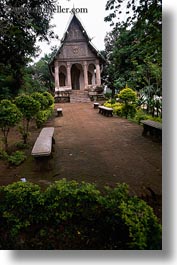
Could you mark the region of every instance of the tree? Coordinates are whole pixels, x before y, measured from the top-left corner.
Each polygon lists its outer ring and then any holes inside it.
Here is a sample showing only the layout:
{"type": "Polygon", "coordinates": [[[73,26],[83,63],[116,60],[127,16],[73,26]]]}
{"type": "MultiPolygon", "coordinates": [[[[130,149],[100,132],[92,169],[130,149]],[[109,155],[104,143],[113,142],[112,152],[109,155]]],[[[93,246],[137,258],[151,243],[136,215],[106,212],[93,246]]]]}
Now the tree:
{"type": "Polygon", "coordinates": [[[39,80],[40,84],[44,87],[45,87],[45,90],[53,92],[54,86],[54,81],[51,74],[49,70],[49,64],[51,60],[51,58],[53,58],[57,51],[57,47],[55,46],[51,48],[51,53],[47,54],[46,54],[36,63],[32,66],[33,70],[35,74],[34,75],[34,79],[35,79],[39,80]]]}
{"type": "Polygon", "coordinates": [[[29,93],[37,92],[41,92],[48,91],[53,92],[54,88],[54,81],[51,74],[49,70],[49,66],[48,66],[51,60],[54,56],[56,54],[57,48],[56,46],[55,46],[51,48],[51,53],[47,54],[46,54],[37,62],[33,64],[26,67],[25,66],[24,78],[24,82],[21,88],[22,91],[29,93]]]}
{"type": "Polygon", "coordinates": [[[118,93],[118,98],[120,98],[124,103],[123,108],[122,106],[122,111],[126,118],[127,119],[129,115],[132,117],[135,115],[136,111],[135,104],[137,99],[136,92],[131,89],[126,87],[125,89],[121,90],[119,94],[118,93]]]}
{"type": "Polygon", "coordinates": [[[161,94],[162,88],[162,76],[161,72],[162,62],[162,45],[161,41],[162,33],[162,4],[161,0],[142,0],[138,1],[134,0],[109,0],[105,9],[110,10],[110,14],[104,20],[110,22],[114,27],[111,33],[106,36],[105,40],[108,64],[107,67],[107,72],[111,79],[113,84],[117,84],[119,88],[127,83],[132,87],[138,90],[150,85],[158,89],[161,94]],[[123,12],[125,6],[127,7],[126,11],[128,16],[125,21],[120,22],[118,14],[123,12]],[[132,14],[130,17],[129,13],[132,14]]]}
{"type": "Polygon", "coordinates": [[[11,127],[13,127],[17,124],[19,123],[22,118],[22,115],[20,111],[15,104],[14,104],[9,100],[2,100],[0,103],[0,127],[2,131],[5,150],[6,152],[8,149],[8,135],[11,127]]]}
{"type": "Polygon", "coordinates": [[[43,110],[47,109],[48,105],[49,104],[47,99],[46,96],[45,97],[42,93],[38,92],[35,92],[31,94],[31,97],[40,103],[40,107],[41,105],[40,109],[43,110]]]}
{"type": "Polygon", "coordinates": [[[21,128],[21,132],[23,139],[25,145],[27,143],[27,139],[29,134],[29,125],[32,118],[37,114],[40,109],[41,105],[40,105],[39,101],[36,100],[31,97],[32,96],[26,95],[20,95],[22,96],[18,96],[15,100],[15,102],[17,106],[20,110],[23,116],[23,123],[21,128]]]}
{"type": "Polygon", "coordinates": [[[0,0],[0,63],[3,69],[9,68],[15,81],[15,85],[12,90],[13,94],[17,94],[19,89],[23,83],[23,70],[26,65],[30,60],[30,56],[34,56],[37,50],[36,44],[36,40],[49,40],[49,38],[53,38],[54,36],[50,23],[53,13],[55,0],[39,0],[41,1],[31,0],[28,1],[24,0],[0,0]]]}

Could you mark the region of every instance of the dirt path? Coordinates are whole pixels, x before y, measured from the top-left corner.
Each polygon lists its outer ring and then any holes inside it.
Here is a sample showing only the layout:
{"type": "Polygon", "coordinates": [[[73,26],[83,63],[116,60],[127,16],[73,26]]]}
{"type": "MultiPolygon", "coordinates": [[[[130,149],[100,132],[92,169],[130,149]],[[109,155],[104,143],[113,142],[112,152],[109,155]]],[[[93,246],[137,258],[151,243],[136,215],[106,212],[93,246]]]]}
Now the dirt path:
{"type": "Polygon", "coordinates": [[[69,104],[62,105],[63,111],[63,118],[55,118],[55,132],[56,142],[55,153],[58,163],[57,173],[63,177],[94,182],[100,186],[109,185],[113,186],[118,182],[127,182],[135,193],[140,193],[149,186],[155,193],[161,193],[161,144],[152,141],[141,136],[142,131],[142,127],[117,117],[105,117],[98,114],[98,110],[94,110],[91,104],[80,104],[76,105],[69,104]]]}
{"type": "MultiPolygon", "coordinates": [[[[162,150],[160,143],[154,142],[150,139],[141,136],[142,131],[142,127],[138,125],[117,117],[105,117],[98,113],[98,110],[93,109],[93,104],[89,103],[71,104],[56,104],[55,109],[59,106],[63,108],[63,117],[55,117],[49,121],[46,126],[55,126],[55,149],[53,158],[47,163],[37,164],[30,155],[30,149],[28,158],[26,162],[15,169],[4,166],[3,161],[0,161],[1,170],[0,175],[0,184],[3,185],[18,180],[23,177],[30,181],[43,185],[49,184],[56,180],[63,178],[96,183],[100,188],[106,185],[113,186],[119,182],[124,182],[128,183],[133,194],[141,195],[150,188],[157,194],[161,194],[162,187],[161,174],[161,154],[162,150]]],[[[33,131],[31,137],[31,148],[34,143],[39,131],[33,131]]]]}

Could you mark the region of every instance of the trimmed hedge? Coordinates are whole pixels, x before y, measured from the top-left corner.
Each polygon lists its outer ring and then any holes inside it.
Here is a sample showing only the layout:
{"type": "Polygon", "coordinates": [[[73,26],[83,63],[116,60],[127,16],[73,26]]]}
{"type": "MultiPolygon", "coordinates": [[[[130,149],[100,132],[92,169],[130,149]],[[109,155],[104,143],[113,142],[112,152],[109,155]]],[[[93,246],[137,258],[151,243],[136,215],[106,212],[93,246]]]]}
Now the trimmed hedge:
{"type": "Polygon", "coordinates": [[[151,207],[147,205],[144,201],[136,197],[131,197],[128,192],[128,188],[126,184],[118,184],[115,189],[108,188],[102,193],[92,184],[83,182],[69,181],[62,179],[49,186],[45,191],[41,191],[39,186],[28,182],[17,182],[0,188],[0,249],[161,249],[161,226],[151,207]]]}

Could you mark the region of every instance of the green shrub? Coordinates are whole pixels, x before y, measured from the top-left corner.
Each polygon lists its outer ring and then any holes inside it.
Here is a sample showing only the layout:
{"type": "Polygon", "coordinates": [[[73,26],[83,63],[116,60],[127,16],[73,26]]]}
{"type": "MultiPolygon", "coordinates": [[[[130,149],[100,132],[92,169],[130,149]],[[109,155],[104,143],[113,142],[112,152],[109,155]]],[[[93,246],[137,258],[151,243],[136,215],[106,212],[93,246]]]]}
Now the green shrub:
{"type": "Polygon", "coordinates": [[[15,100],[15,102],[17,106],[20,110],[23,116],[23,122],[20,128],[20,133],[22,134],[22,138],[25,145],[27,142],[27,141],[29,134],[29,126],[30,122],[35,116],[37,114],[41,107],[41,104],[36,100],[30,96],[23,94],[25,95],[18,96],[15,100]]]}
{"type": "Polygon", "coordinates": [[[139,124],[140,124],[141,120],[147,120],[147,119],[155,121],[162,122],[162,118],[158,117],[153,117],[150,115],[145,113],[142,109],[138,109],[136,112],[136,114],[134,118],[135,121],[139,124]]]}
{"type": "Polygon", "coordinates": [[[135,116],[135,120],[139,125],[141,120],[145,120],[148,119],[148,115],[144,113],[145,112],[141,109],[138,109],[135,116]]]}
{"type": "Polygon", "coordinates": [[[107,107],[112,108],[112,104],[108,101],[104,103],[104,106],[107,107]]]}
{"type": "Polygon", "coordinates": [[[19,151],[14,152],[11,156],[10,154],[7,158],[7,159],[9,163],[9,164],[17,166],[19,165],[26,160],[27,157],[26,156],[24,153],[25,152],[19,151]]]}
{"type": "Polygon", "coordinates": [[[106,102],[105,101],[104,106],[111,108],[113,108],[113,113],[119,116],[123,116],[123,115],[122,112],[123,114],[122,108],[123,110],[123,105],[124,104],[120,103],[113,101],[115,100],[111,101],[110,100],[106,102]],[[112,102],[114,103],[111,103],[112,102]]]}
{"type": "Polygon", "coordinates": [[[49,186],[45,191],[41,192],[39,186],[33,184],[29,182],[19,182],[11,184],[5,187],[0,187],[0,221],[1,225],[0,230],[0,248],[23,249],[161,249],[161,226],[153,212],[152,208],[139,198],[130,196],[128,192],[128,186],[125,184],[119,184],[113,189],[107,187],[102,194],[93,184],[83,182],[69,181],[63,179],[49,186]]]}
{"type": "Polygon", "coordinates": [[[130,249],[147,249],[151,250],[156,249],[160,249],[161,247],[160,240],[162,231],[160,226],[158,223],[157,217],[154,214],[152,208],[148,206],[146,202],[136,197],[130,197],[129,200],[121,202],[120,207],[119,206],[121,213],[121,217],[126,226],[128,227],[129,231],[129,235],[132,240],[129,244],[130,249]]]}
{"type": "Polygon", "coordinates": [[[46,91],[41,94],[47,99],[48,103],[47,107],[48,107],[54,104],[54,97],[48,92],[46,91]]]}
{"type": "Polygon", "coordinates": [[[23,150],[24,149],[28,149],[29,148],[29,144],[25,144],[22,142],[17,142],[16,145],[17,148],[23,150]]]}
{"type": "Polygon", "coordinates": [[[126,87],[127,88],[122,89],[118,95],[118,99],[119,98],[123,101],[122,105],[123,103],[122,112],[122,116],[125,116],[126,120],[129,117],[133,118],[135,116],[136,110],[136,103],[135,105],[137,98],[136,92],[131,89],[126,87]]]}
{"type": "Polygon", "coordinates": [[[123,116],[122,112],[123,106],[121,103],[116,103],[114,107],[113,108],[113,113],[114,113],[119,116],[122,117],[123,116]]]}
{"type": "Polygon", "coordinates": [[[54,108],[54,104],[50,106],[49,105],[48,109],[44,110],[40,110],[37,114],[35,118],[37,128],[40,128],[49,118],[53,114],[54,108]]]}
{"type": "Polygon", "coordinates": [[[15,104],[14,104],[9,100],[2,100],[0,103],[0,127],[2,131],[3,135],[3,139],[5,151],[7,151],[8,147],[8,135],[11,127],[13,127],[19,123],[22,118],[22,114],[19,110],[15,104]]]}
{"type": "Polygon", "coordinates": [[[41,93],[39,92],[35,92],[31,94],[32,99],[33,98],[40,103],[41,107],[41,110],[43,110],[47,108],[49,104],[49,102],[46,96],[45,96],[41,93]]]}
{"type": "Polygon", "coordinates": [[[123,104],[121,110],[121,116],[128,118],[128,117],[133,118],[135,117],[136,111],[136,105],[134,104],[123,104]]]}
{"type": "Polygon", "coordinates": [[[64,180],[57,181],[49,187],[46,191],[46,199],[47,205],[49,201],[50,202],[50,206],[48,208],[51,216],[52,214],[52,219],[56,220],[56,216],[59,220],[66,220],[71,218],[76,215],[80,217],[80,214],[83,214],[84,210],[87,211],[92,209],[88,208],[89,204],[96,203],[97,201],[98,195],[101,193],[96,189],[95,185],[83,182],[79,183],[75,181],[70,181],[69,183],[66,179],[62,179],[64,180]],[[83,206],[85,205],[86,207],[83,206]]]}
{"type": "Polygon", "coordinates": [[[43,204],[43,197],[40,191],[39,186],[28,182],[22,183],[24,182],[17,182],[4,187],[0,187],[0,219],[1,223],[0,234],[1,234],[0,241],[0,249],[8,248],[12,248],[17,249],[23,247],[23,240],[21,240],[21,232],[26,230],[27,231],[30,226],[38,223],[41,217],[41,212],[43,204]]]}
{"type": "Polygon", "coordinates": [[[0,150],[0,159],[5,160],[9,157],[8,156],[7,152],[1,149],[0,150]]]}

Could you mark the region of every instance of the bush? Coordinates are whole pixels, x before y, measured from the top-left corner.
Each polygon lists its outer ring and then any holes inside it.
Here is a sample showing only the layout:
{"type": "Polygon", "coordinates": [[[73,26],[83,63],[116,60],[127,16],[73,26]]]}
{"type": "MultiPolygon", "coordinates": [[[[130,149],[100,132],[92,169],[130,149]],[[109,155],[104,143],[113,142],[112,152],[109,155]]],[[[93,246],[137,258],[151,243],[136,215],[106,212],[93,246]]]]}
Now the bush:
{"type": "Polygon", "coordinates": [[[6,152],[8,148],[8,135],[11,127],[13,127],[19,123],[22,118],[22,114],[21,113],[15,104],[14,104],[9,100],[2,100],[0,103],[0,127],[2,131],[3,135],[3,139],[5,150],[6,152]]]}
{"type": "Polygon", "coordinates": [[[141,121],[141,120],[145,120],[148,119],[148,115],[144,113],[145,112],[141,109],[140,109],[138,110],[137,111],[135,116],[135,120],[139,125],[141,121]]]}
{"type": "Polygon", "coordinates": [[[3,249],[96,249],[161,249],[161,226],[153,212],[152,208],[142,200],[136,197],[131,197],[128,192],[128,186],[125,184],[119,184],[113,189],[107,187],[102,194],[93,184],[83,182],[69,181],[63,179],[49,186],[46,191],[41,192],[39,186],[33,184],[29,182],[24,183],[19,182],[11,184],[5,187],[0,187],[0,220],[1,224],[0,231],[0,248],[3,249]]]}
{"type": "Polygon", "coordinates": [[[14,152],[11,156],[10,154],[7,158],[7,159],[9,163],[9,164],[17,166],[19,165],[26,160],[27,157],[26,156],[24,153],[25,152],[19,151],[14,152]]]}
{"type": "Polygon", "coordinates": [[[29,144],[25,144],[22,142],[17,142],[16,145],[17,148],[21,150],[28,149],[30,147],[29,144]]]}
{"type": "Polygon", "coordinates": [[[5,160],[9,157],[8,156],[7,152],[1,149],[0,150],[0,159],[5,160]]]}
{"type": "Polygon", "coordinates": [[[121,117],[123,116],[122,112],[123,106],[122,104],[117,104],[116,108],[114,110],[116,114],[117,115],[121,117]]]}
{"type": "Polygon", "coordinates": [[[41,94],[47,99],[48,103],[47,107],[49,107],[54,104],[54,97],[48,92],[46,91],[41,94]]]}
{"type": "Polygon", "coordinates": [[[136,111],[136,107],[135,103],[137,99],[136,92],[134,91],[130,88],[124,88],[123,91],[122,89],[118,95],[118,99],[119,98],[124,102],[123,105],[122,114],[127,120],[128,116],[132,118],[135,116],[136,111]]]}
{"type": "Polygon", "coordinates": [[[20,132],[22,135],[22,137],[25,145],[27,142],[27,141],[29,134],[29,126],[30,122],[35,116],[37,114],[41,107],[41,104],[36,100],[30,96],[25,94],[20,96],[19,96],[15,99],[15,103],[22,113],[23,117],[23,123],[21,127],[20,128],[20,132]]]}
{"type": "Polygon", "coordinates": [[[105,103],[104,102],[104,106],[108,107],[113,108],[113,113],[117,115],[122,117],[123,115],[123,110],[122,112],[123,106],[123,104],[121,103],[115,103],[115,100],[111,101],[110,100],[108,101],[105,103]],[[112,102],[114,103],[111,103],[112,102]]]}
{"type": "Polygon", "coordinates": [[[41,108],[39,109],[43,110],[47,108],[49,104],[49,102],[46,96],[45,97],[42,93],[38,92],[35,92],[31,94],[32,98],[33,98],[40,103],[41,108]]]}
{"type": "Polygon", "coordinates": [[[41,215],[40,215],[43,203],[43,197],[40,191],[39,186],[31,183],[16,182],[5,187],[0,187],[0,198],[1,202],[0,207],[0,219],[1,223],[0,232],[0,249],[11,249],[9,248],[19,249],[23,247],[24,243],[22,237],[23,231],[29,232],[28,228],[32,225],[37,224],[39,220],[41,215]]]}
{"type": "Polygon", "coordinates": [[[52,106],[48,107],[48,109],[44,110],[40,110],[37,114],[35,119],[37,128],[40,128],[49,118],[53,113],[54,109],[54,105],[50,105],[52,106]]]}
{"type": "Polygon", "coordinates": [[[150,115],[145,113],[142,109],[138,109],[134,118],[135,121],[139,124],[140,124],[141,120],[147,120],[147,119],[160,122],[162,123],[162,118],[158,117],[153,117],[150,115]]]}
{"type": "Polygon", "coordinates": [[[123,116],[127,118],[130,117],[130,118],[134,118],[136,113],[136,105],[134,104],[123,104],[121,110],[121,116],[123,116]]]}

